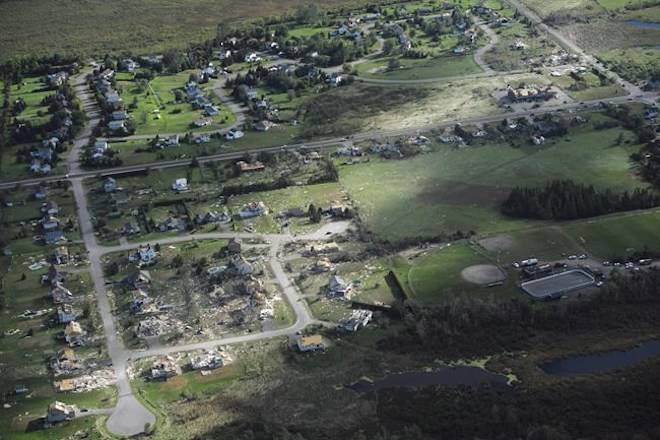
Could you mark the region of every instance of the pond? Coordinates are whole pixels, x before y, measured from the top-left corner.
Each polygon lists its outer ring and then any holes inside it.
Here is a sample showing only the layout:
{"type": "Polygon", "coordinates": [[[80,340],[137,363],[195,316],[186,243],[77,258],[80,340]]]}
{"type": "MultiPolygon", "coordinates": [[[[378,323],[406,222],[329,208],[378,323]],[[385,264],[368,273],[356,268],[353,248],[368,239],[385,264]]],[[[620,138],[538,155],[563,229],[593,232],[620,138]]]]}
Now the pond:
{"type": "Polygon", "coordinates": [[[474,387],[485,384],[504,386],[508,385],[508,377],[504,375],[491,372],[478,367],[468,366],[459,366],[455,367],[445,367],[433,371],[400,373],[391,374],[381,379],[373,381],[363,379],[346,387],[358,392],[363,393],[388,388],[418,388],[437,385],[456,386],[469,386],[474,387]]]}
{"type": "Polygon", "coordinates": [[[569,376],[605,372],[630,366],[655,356],[660,355],[660,340],[654,340],[642,344],[632,349],[624,351],[617,350],[590,355],[570,357],[556,360],[545,363],[540,366],[543,371],[550,375],[569,376]]]}
{"type": "Polygon", "coordinates": [[[636,28],[643,29],[656,29],[660,30],[660,22],[654,22],[638,20],[627,20],[626,23],[636,28]]]}

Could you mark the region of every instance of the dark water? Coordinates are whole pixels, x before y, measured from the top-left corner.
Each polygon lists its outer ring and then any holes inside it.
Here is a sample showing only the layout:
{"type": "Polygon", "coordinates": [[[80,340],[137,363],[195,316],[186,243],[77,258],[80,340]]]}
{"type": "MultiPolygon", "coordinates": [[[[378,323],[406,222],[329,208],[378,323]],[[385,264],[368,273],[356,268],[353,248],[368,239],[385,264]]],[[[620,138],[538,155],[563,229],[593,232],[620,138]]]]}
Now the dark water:
{"type": "Polygon", "coordinates": [[[660,355],[660,340],[657,340],[644,343],[635,348],[625,351],[611,351],[592,355],[580,356],[557,360],[545,363],[540,366],[547,374],[563,376],[571,376],[575,375],[606,372],[630,366],[652,357],[660,355]]]}
{"type": "Polygon", "coordinates": [[[643,29],[660,29],[660,22],[654,22],[638,20],[627,20],[626,23],[636,28],[643,29]]]}
{"type": "Polygon", "coordinates": [[[391,374],[381,379],[371,382],[365,380],[361,380],[346,387],[358,392],[367,392],[387,388],[395,388],[399,387],[408,388],[418,388],[436,385],[457,386],[461,385],[475,387],[481,384],[502,385],[507,385],[508,378],[503,375],[490,372],[478,367],[464,366],[447,367],[429,372],[416,372],[391,374]]]}

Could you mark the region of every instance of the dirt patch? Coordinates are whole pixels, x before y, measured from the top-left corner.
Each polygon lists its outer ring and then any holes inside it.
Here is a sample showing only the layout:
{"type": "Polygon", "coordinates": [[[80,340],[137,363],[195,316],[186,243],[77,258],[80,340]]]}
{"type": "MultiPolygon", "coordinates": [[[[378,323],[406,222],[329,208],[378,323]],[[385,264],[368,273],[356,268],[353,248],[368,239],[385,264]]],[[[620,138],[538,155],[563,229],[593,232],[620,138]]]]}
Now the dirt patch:
{"type": "Polygon", "coordinates": [[[511,236],[507,235],[497,235],[499,236],[489,237],[478,241],[478,244],[488,251],[491,252],[499,252],[509,250],[513,245],[513,240],[511,236]]]}
{"type": "Polygon", "coordinates": [[[480,185],[449,181],[439,184],[431,185],[427,185],[418,197],[426,203],[433,204],[466,205],[491,206],[497,205],[504,201],[511,190],[485,185],[480,185]]]}
{"type": "Polygon", "coordinates": [[[592,21],[588,23],[573,23],[561,27],[560,31],[566,36],[586,51],[598,51],[621,48],[649,46],[656,46],[660,40],[660,30],[640,29],[627,24],[625,22],[602,19],[592,21]]]}
{"type": "Polygon", "coordinates": [[[506,276],[497,266],[484,264],[482,265],[474,265],[466,268],[460,273],[463,279],[468,282],[481,285],[486,285],[499,282],[504,280],[506,276]]]}

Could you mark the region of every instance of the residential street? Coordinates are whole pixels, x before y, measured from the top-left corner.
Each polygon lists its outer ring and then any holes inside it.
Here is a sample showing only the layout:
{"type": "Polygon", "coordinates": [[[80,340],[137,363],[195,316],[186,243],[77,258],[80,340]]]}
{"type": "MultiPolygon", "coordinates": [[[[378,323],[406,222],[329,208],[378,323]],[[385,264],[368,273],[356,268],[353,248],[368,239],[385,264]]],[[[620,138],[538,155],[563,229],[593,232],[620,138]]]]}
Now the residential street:
{"type": "Polygon", "coordinates": [[[101,259],[104,254],[122,251],[138,247],[141,243],[127,243],[109,247],[99,246],[95,237],[82,178],[70,179],[77,204],[81,235],[89,254],[90,270],[108,349],[117,381],[119,400],[107,423],[107,428],[114,434],[130,436],[142,433],[146,424],[155,424],[155,416],[134,397],[126,371],[129,359],[200,349],[209,349],[222,345],[246,342],[292,334],[303,329],[314,321],[296,286],[289,280],[280,262],[279,251],[286,242],[294,240],[323,240],[345,231],[349,227],[349,222],[338,222],[327,224],[314,233],[294,237],[289,235],[265,235],[242,233],[226,233],[190,234],[153,241],[151,243],[168,244],[196,240],[238,237],[262,239],[270,243],[269,263],[279,285],[296,316],[295,324],[288,328],[238,336],[228,337],[192,344],[164,347],[143,351],[131,351],[126,349],[121,338],[121,333],[117,330],[107,294],[101,259]]]}
{"type": "MultiPolygon", "coordinates": [[[[106,288],[101,258],[106,254],[137,248],[140,243],[123,242],[115,246],[100,246],[96,240],[83,180],[90,177],[106,176],[148,169],[160,169],[189,165],[192,159],[171,160],[142,165],[118,167],[104,170],[85,171],[80,168],[79,158],[83,147],[88,144],[93,128],[100,122],[100,111],[85,82],[84,73],[74,78],[74,88],[88,117],[87,124],[76,139],[67,159],[69,174],[11,181],[0,183],[0,188],[10,188],[18,185],[30,185],[67,179],[71,183],[77,206],[81,235],[89,255],[90,271],[109,353],[117,380],[119,399],[107,422],[107,428],[115,435],[130,436],[142,433],[146,425],[154,425],[156,418],[133,394],[127,372],[128,360],[185,351],[212,348],[222,345],[242,343],[293,334],[316,322],[297,288],[287,275],[282,265],[280,251],[287,242],[302,240],[324,240],[346,231],[351,222],[335,222],[326,224],[313,233],[296,236],[284,234],[217,233],[189,234],[149,241],[153,244],[171,244],[194,240],[240,238],[263,240],[269,247],[268,262],[280,288],[296,316],[295,322],[290,328],[220,338],[203,342],[139,350],[127,350],[116,326],[106,288]]],[[[560,111],[596,108],[605,103],[623,103],[634,101],[652,102],[658,95],[654,93],[646,93],[611,72],[556,31],[545,26],[538,17],[515,0],[507,0],[563,46],[581,55],[595,66],[614,78],[629,92],[629,96],[583,102],[568,102],[535,109],[532,103],[519,110],[486,117],[449,121],[411,128],[367,131],[350,136],[350,141],[357,141],[418,134],[423,131],[452,127],[457,123],[478,125],[500,121],[504,118],[530,117],[560,111]]],[[[241,158],[251,153],[333,148],[347,139],[335,137],[316,141],[230,152],[197,158],[200,163],[241,158]]],[[[245,109],[231,100],[218,81],[213,89],[218,98],[235,113],[237,122],[220,133],[245,124],[245,109]]],[[[476,52],[475,59],[485,72],[473,77],[499,75],[483,62],[482,55],[497,42],[497,36],[490,28],[480,25],[490,38],[490,43],[476,52]]],[[[436,81],[432,80],[404,81],[410,85],[436,81]]],[[[384,84],[389,80],[362,80],[368,82],[384,84]]],[[[130,136],[123,139],[144,139],[150,136],[130,136]]],[[[394,85],[402,82],[390,81],[394,85]]]]}
{"type": "Polygon", "coordinates": [[[83,148],[88,144],[94,128],[99,124],[101,115],[99,106],[94,96],[89,89],[87,85],[86,78],[88,71],[84,71],[79,73],[76,77],[72,78],[74,92],[81,102],[81,107],[88,119],[82,131],[76,138],[67,158],[67,165],[69,174],[77,174],[81,172],[80,163],[80,156],[83,148]]]}

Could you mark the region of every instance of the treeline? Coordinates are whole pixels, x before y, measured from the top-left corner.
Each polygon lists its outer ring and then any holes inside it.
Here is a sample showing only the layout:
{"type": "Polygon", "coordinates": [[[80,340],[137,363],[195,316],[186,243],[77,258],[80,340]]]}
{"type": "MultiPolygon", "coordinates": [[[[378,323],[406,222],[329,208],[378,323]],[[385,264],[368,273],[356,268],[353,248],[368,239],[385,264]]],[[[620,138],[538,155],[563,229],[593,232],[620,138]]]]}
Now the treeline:
{"type": "Polygon", "coordinates": [[[512,189],[507,199],[502,205],[501,209],[504,214],[513,217],[536,219],[568,220],[598,216],[617,212],[651,208],[660,206],[660,197],[654,191],[647,189],[636,189],[631,192],[625,191],[620,194],[609,189],[603,190],[597,190],[591,185],[578,184],[570,180],[560,180],[549,183],[545,188],[516,187],[512,189]]]}
{"type": "Polygon", "coordinates": [[[72,55],[64,56],[59,54],[55,54],[50,56],[31,56],[9,59],[0,65],[0,76],[3,77],[13,83],[17,83],[21,81],[24,75],[44,75],[58,71],[66,71],[70,74],[74,74],[79,66],[80,60],[79,55],[72,55]]]}
{"type": "Polygon", "coordinates": [[[2,159],[3,155],[2,152],[9,143],[9,130],[10,116],[12,111],[11,107],[10,96],[11,83],[5,78],[3,78],[2,103],[2,108],[0,111],[0,165],[2,165],[2,159]]]}
{"type": "Polygon", "coordinates": [[[655,187],[660,189],[660,140],[653,140],[646,145],[639,153],[635,153],[631,155],[631,159],[639,164],[640,176],[655,187]]]}
{"type": "Polygon", "coordinates": [[[660,438],[660,363],[656,360],[644,366],[613,375],[603,375],[573,380],[555,381],[548,383],[523,382],[512,387],[425,387],[418,389],[390,388],[378,391],[376,411],[381,428],[400,435],[387,436],[388,439],[442,440],[453,439],[532,440],[648,440],[660,438]]]}
{"type": "Polygon", "coordinates": [[[403,329],[386,337],[381,341],[380,348],[403,353],[424,351],[449,356],[465,357],[478,356],[495,352],[528,349],[533,340],[537,343],[546,339],[549,343],[559,335],[587,331],[599,331],[623,328],[642,328],[660,325],[660,315],[656,312],[660,304],[660,269],[650,269],[632,274],[613,272],[609,282],[597,292],[579,300],[561,301],[541,307],[536,307],[528,301],[516,299],[506,302],[492,302],[474,298],[459,298],[445,303],[432,306],[422,306],[412,301],[397,305],[403,322],[403,329]]]}

